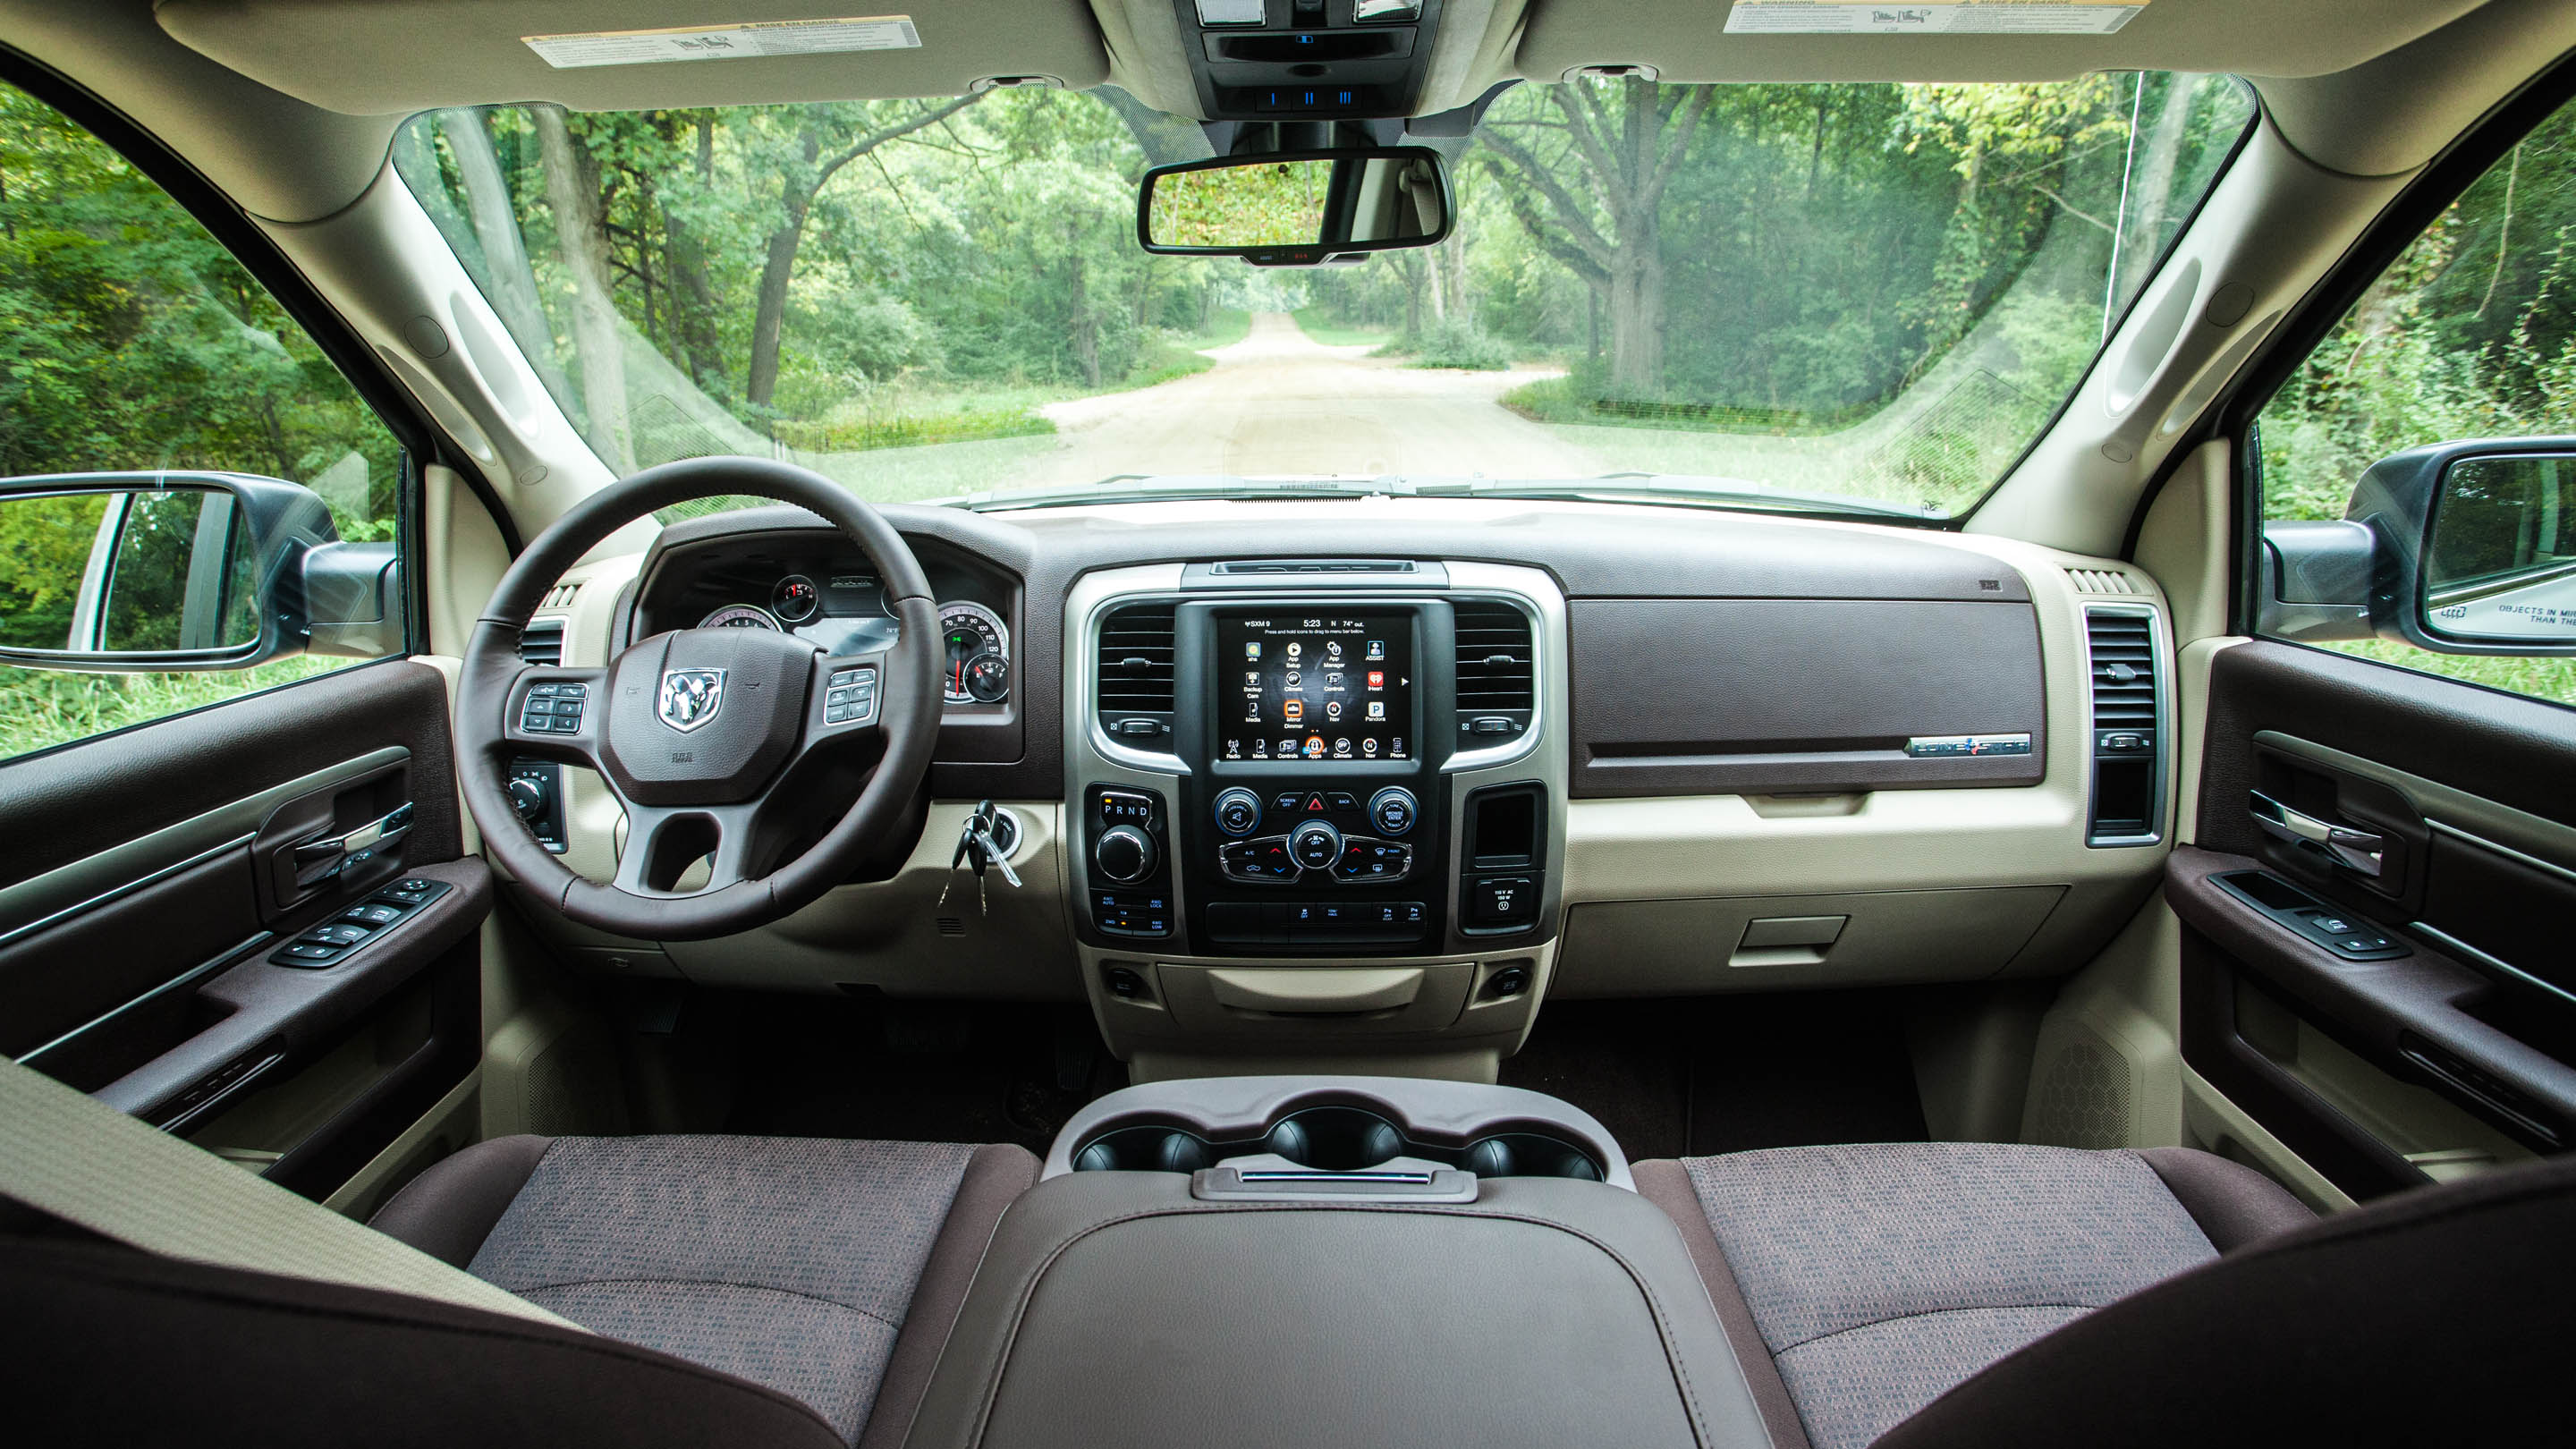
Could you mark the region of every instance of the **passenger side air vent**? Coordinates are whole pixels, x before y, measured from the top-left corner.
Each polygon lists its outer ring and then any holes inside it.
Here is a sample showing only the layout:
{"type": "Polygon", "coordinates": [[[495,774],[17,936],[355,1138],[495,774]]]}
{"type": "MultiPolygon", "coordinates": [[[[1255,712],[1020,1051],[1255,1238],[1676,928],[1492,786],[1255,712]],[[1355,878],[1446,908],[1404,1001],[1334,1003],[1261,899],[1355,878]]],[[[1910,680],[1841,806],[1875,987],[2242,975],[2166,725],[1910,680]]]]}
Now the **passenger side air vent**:
{"type": "Polygon", "coordinates": [[[2079,568],[2068,568],[2066,572],[2079,593],[2106,596],[2136,596],[2143,593],[2133,578],[2123,571],[2079,568]]]}
{"type": "Polygon", "coordinates": [[[1455,630],[1456,704],[1461,748],[1475,748],[1504,742],[1527,731],[1535,705],[1534,641],[1530,621],[1517,607],[1501,601],[1468,599],[1454,604],[1455,630]]]}
{"type": "Polygon", "coordinates": [[[1111,610],[1102,620],[1095,669],[1095,706],[1102,728],[1112,737],[1160,752],[1169,751],[1175,700],[1174,603],[1133,604],[1111,610]]]}
{"type": "Polygon", "coordinates": [[[565,620],[556,619],[534,619],[523,629],[519,643],[519,654],[524,662],[531,665],[556,666],[562,663],[565,620]]]}
{"type": "Polygon", "coordinates": [[[2097,846],[2149,844],[2160,838],[2163,791],[2161,740],[2163,678],[2152,611],[2138,606],[2096,606],[2085,609],[2091,709],[2093,775],[2088,843],[2097,846]]]}

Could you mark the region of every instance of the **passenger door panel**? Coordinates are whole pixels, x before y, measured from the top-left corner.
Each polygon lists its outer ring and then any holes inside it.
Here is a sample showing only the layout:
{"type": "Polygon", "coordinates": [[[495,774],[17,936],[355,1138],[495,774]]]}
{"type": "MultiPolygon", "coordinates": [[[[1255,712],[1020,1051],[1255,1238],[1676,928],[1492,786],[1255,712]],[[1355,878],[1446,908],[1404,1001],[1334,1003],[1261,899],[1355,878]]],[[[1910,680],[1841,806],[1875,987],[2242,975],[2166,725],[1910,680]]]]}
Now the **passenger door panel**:
{"type": "Polygon", "coordinates": [[[324,676],[0,766],[0,1046],[1,1050],[116,1106],[264,1168],[271,1177],[317,1197],[329,1193],[467,1077],[480,1055],[478,932],[492,893],[483,863],[463,857],[442,676],[426,666],[398,660],[324,676]],[[423,882],[399,913],[339,957],[310,967],[273,962],[279,948],[399,882],[423,882]]]}
{"type": "Polygon", "coordinates": [[[2166,893],[2183,925],[2183,1048],[2189,1065],[2345,1191],[2364,1198],[2496,1162],[2562,1150],[2576,1139],[2576,985],[2562,928],[2576,897],[2576,815],[2576,715],[2550,705],[2318,650],[2258,640],[2222,650],[2213,661],[2196,841],[2171,857],[2166,893]],[[2378,869],[2266,831],[2257,819],[2257,793],[2323,825],[2374,838],[2378,869]]]}

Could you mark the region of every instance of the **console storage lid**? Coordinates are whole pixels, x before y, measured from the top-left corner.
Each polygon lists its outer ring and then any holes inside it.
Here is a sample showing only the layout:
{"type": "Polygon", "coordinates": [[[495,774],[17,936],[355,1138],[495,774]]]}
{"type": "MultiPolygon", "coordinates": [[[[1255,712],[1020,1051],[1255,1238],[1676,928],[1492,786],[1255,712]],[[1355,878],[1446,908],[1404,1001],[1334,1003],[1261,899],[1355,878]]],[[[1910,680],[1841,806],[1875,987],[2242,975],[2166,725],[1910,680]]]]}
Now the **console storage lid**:
{"type": "Polygon", "coordinates": [[[1044,1179],[1003,1217],[906,1440],[913,1449],[1298,1445],[1316,1448],[1426,1443],[1765,1446],[1771,1442],[1682,1242],[1666,1216],[1644,1197],[1600,1183],[1520,1178],[1484,1181],[1473,1204],[1230,1204],[1199,1201],[1181,1173],[1096,1171],[1044,1179]]]}

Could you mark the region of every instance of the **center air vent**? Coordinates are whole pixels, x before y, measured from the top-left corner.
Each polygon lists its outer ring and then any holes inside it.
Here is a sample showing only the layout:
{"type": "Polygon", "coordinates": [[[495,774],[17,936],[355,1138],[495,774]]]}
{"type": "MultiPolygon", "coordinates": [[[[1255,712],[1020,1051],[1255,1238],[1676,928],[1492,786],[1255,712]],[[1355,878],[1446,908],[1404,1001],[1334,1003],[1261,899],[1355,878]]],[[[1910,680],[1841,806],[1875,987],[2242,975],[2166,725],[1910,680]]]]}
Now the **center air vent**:
{"type": "Polygon", "coordinates": [[[1468,600],[1455,603],[1456,705],[1461,748],[1473,748],[1502,742],[1526,732],[1535,706],[1534,640],[1529,619],[1517,607],[1499,600],[1468,600]]]}
{"type": "Polygon", "coordinates": [[[1175,698],[1174,603],[1131,604],[1111,610],[1102,620],[1096,658],[1094,703],[1102,728],[1113,737],[1161,752],[1169,749],[1175,698]]]}
{"type": "Polygon", "coordinates": [[[2160,744],[2162,672],[2151,611],[2134,607],[2105,606],[2086,608],[2087,652],[2090,676],[2093,778],[2088,843],[2099,846],[2151,843],[2159,838],[2163,794],[2160,744]]]}
{"type": "Polygon", "coordinates": [[[565,621],[557,619],[534,619],[522,630],[519,646],[520,657],[527,665],[556,666],[562,663],[565,621]]]}

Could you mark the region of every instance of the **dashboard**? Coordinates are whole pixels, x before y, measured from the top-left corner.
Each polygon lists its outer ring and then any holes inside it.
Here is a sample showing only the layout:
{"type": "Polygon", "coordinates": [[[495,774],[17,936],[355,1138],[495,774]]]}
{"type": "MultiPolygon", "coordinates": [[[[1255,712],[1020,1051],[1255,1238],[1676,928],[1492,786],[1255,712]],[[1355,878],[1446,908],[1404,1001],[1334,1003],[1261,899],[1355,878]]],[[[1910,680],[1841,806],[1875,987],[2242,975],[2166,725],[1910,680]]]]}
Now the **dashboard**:
{"type": "MultiPolygon", "coordinates": [[[[2154,888],[2172,800],[2168,606],[2142,570],[1995,537],[1615,504],[1431,499],[1191,501],[1001,512],[888,505],[940,603],[948,701],[912,853],[771,928],[709,943],[562,943],[635,970],[768,989],[1088,1000],[1110,1043],[1151,1075],[1214,1070],[1263,1050],[1510,1051],[1544,999],[1837,987],[2054,974],[2093,958],[2154,888]],[[1021,887],[958,893],[950,872],[958,826],[980,799],[1002,803],[1026,828],[1021,887]]],[[[772,627],[838,650],[892,638],[882,586],[858,553],[813,515],[769,507],[680,522],[616,571],[619,601],[585,658],[667,628],[772,627]]],[[[573,855],[613,862],[613,816],[573,822],[573,855]]],[[[1422,1070],[1483,1072],[1466,1058],[1422,1070]]]]}

